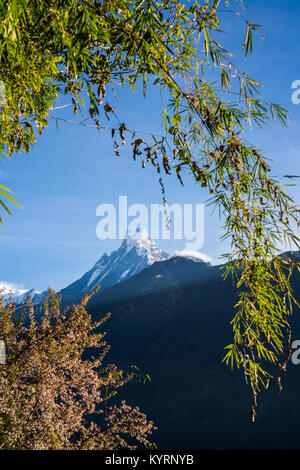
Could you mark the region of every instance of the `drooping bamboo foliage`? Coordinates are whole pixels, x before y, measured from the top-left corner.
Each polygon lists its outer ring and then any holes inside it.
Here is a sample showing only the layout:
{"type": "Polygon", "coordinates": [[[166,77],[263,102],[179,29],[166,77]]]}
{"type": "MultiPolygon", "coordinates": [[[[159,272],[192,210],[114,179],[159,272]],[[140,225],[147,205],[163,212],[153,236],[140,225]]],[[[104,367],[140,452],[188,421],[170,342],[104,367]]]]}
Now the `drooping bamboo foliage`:
{"type": "Polygon", "coordinates": [[[164,193],[163,173],[175,172],[180,182],[185,169],[210,195],[211,203],[217,207],[224,220],[224,238],[231,239],[231,252],[226,254],[227,263],[226,274],[236,274],[239,297],[232,324],[234,336],[233,343],[228,348],[225,361],[242,369],[253,391],[252,416],[254,420],[258,389],[276,375],[270,373],[274,364],[279,367],[278,385],[287,360],[281,358],[285,350],[290,354],[289,342],[290,334],[289,317],[293,300],[289,282],[293,262],[278,258],[277,246],[283,242],[288,246],[298,247],[299,240],[292,228],[294,222],[298,228],[298,209],[285,191],[284,184],[272,178],[270,166],[261,152],[243,139],[242,133],[250,124],[261,126],[276,118],[285,126],[287,119],[286,112],[280,105],[264,102],[260,94],[260,84],[235,65],[233,54],[222,46],[224,10],[238,15],[246,33],[242,48],[246,57],[253,52],[253,33],[260,33],[261,27],[248,21],[235,2],[233,11],[230,2],[163,0],[159,2],[148,0],[131,1],[123,0],[84,1],[70,0],[58,1],[1,0],[0,77],[6,88],[6,100],[2,108],[0,124],[1,133],[0,150],[9,157],[20,150],[29,151],[30,147],[48,122],[50,109],[61,92],[71,95],[75,114],[82,109],[84,92],[89,96],[89,115],[99,129],[106,126],[104,120],[116,114],[107,92],[112,86],[130,84],[134,92],[136,82],[142,81],[145,95],[149,87],[157,87],[169,97],[168,105],[162,108],[163,136],[143,136],[120,121],[117,126],[110,125],[116,156],[120,155],[120,143],[125,144],[125,136],[130,135],[134,159],[139,160],[144,168],[149,161],[156,169],[164,193]]]}

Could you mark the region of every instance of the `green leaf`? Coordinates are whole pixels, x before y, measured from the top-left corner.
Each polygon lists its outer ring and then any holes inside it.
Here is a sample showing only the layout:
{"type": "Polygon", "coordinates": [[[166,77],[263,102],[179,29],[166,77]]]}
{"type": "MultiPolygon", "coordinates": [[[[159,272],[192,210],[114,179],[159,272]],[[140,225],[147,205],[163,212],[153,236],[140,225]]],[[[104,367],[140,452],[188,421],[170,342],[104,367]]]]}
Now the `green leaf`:
{"type": "MultiPolygon", "coordinates": [[[[2,190],[0,190],[0,194],[10,201],[13,202],[13,203],[21,208],[23,208],[17,201],[4,191],[2,190]]],[[[1,185],[0,185],[1,187],[3,186],[1,185]]]]}
{"type": "Polygon", "coordinates": [[[175,125],[179,125],[182,119],[180,114],[177,114],[173,115],[172,119],[172,123],[175,125]]]}

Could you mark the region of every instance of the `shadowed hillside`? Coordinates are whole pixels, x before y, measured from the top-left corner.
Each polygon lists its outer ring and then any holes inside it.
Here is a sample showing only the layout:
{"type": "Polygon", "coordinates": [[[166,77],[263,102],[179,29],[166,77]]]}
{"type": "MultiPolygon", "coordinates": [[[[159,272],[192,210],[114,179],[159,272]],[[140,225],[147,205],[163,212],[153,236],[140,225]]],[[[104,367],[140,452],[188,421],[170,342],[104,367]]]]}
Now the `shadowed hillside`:
{"type": "MultiPolygon", "coordinates": [[[[143,371],[150,374],[152,382],[145,384],[130,384],[125,395],[126,400],[139,404],[160,428],[154,438],[159,448],[199,449],[206,448],[299,448],[298,419],[300,412],[298,396],[298,386],[300,382],[300,366],[289,365],[287,375],[283,381],[284,390],[280,393],[274,383],[267,392],[261,391],[256,422],[252,423],[247,411],[250,407],[250,393],[240,372],[231,370],[221,363],[224,353],[223,348],[232,341],[231,321],[236,297],[235,291],[230,280],[222,281],[220,269],[201,262],[196,262],[183,258],[172,258],[167,261],[156,263],[135,276],[91,298],[89,308],[96,320],[109,310],[113,314],[106,324],[108,342],[112,347],[108,359],[126,367],[135,364],[143,371]]],[[[300,339],[300,321],[295,310],[293,339],[300,339]]],[[[293,283],[300,292],[299,272],[294,275],[293,283]]]]}

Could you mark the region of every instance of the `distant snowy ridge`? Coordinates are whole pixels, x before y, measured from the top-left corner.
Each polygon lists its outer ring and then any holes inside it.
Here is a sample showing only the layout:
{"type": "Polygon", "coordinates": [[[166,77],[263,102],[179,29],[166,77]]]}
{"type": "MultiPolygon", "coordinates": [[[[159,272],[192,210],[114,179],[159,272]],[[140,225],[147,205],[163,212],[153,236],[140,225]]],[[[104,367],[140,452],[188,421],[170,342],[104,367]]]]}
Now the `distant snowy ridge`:
{"type": "Polygon", "coordinates": [[[4,298],[4,304],[6,305],[11,302],[20,305],[24,304],[29,297],[31,298],[34,303],[38,303],[42,301],[46,294],[46,291],[42,293],[38,292],[33,289],[28,289],[30,290],[21,290],[15,291],[11,290],[7,292],[3,291],[2,294],[4,298]]]}
{"type": "MultiPolygon", "coordinates": [[[[196,251],[184,250],[175,252],[172,256],[161,250],[145,230],[139,227],[133,232],[128,232],[118,249],[109,254],[104,253],[94,266],[79,279],[60,291],[62,298],[65,303],[78,301],[87,293],[94,289],[96,286],[100,286],[100,292],[119,283],[139,273],[156,262],[161,262],[176,257],[183,257],[198,263],[212,264],[209,256],[196,251]]],[[[12,301],[17,304],[24,304],[30,296],[33,303],[40,303],[48,295],[46,290],[41,293],[37,292],[33,289],[30,290],[18,289],[13,284],[3,283],[5,288],[4,290],[5,302],[9,302],[11,297],[7,289],[9,285],[15,287],[12,291],[12,301]]]]}

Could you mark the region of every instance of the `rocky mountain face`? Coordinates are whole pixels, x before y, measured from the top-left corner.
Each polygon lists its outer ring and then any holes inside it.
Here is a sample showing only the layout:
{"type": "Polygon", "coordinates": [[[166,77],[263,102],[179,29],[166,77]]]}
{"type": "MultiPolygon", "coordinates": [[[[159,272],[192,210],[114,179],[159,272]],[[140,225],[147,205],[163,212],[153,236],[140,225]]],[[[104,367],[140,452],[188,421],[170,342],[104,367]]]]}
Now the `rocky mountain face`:
{"type": "Polygon", "coordinates": [[[127,234],[127,236],[123,241],[119,249],[112,252],[109,256],[105,253],[96,263],[93,268],[86,273],[78,280],[60,291],[63,298],[64,302],[75,301],[80,299],[83,295],[92,290],[95,286],[99,285],[102,291],[127,279],[133,276],[154,263],[158,261],[163,261],[169,258],[170,255],[160,250],[157,245],[144,230],[139,229],[133,234],[127,234]]]}

